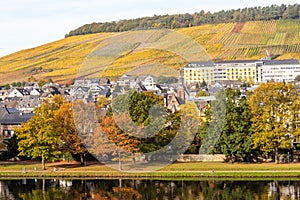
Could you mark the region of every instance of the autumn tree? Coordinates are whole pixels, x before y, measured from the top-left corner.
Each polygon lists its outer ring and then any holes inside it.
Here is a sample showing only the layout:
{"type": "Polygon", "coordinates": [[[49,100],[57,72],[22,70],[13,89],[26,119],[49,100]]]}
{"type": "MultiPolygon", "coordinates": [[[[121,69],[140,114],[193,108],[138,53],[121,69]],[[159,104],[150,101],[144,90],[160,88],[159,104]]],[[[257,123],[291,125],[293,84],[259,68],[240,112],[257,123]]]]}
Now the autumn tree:
{"type": "Polygon", "coordinates": [[[59,155],[61,155],[60,146],[62,145],[62,141],[60,136],[56,129],[55,122],[55,111],[59,109],[63,102],[63,98],[60,96],[55,96],[52,101],[46,102],[41,105],[41,107],[36,107],[34,111],[35,115],[25,124],[22,124],[21,127],[16,130],[17,138],[19,140],[18,144],[20,153],[18,155],[31,157],[34,159],[42,159],[42,169],[45,169],[45,161],[49,160],[52,161],[59,159],[59,155]]]}
{"type": "MultiPolygon", "coordinates": [[[[177,156],[184,153],[192,143],[195,138],[197,134],[198,128],[200,125],[200,119],[199,112],[195,103],[190,102],[186,102],[186,103],[180,106],[180,124],[178,128],[175,132],[174,138],[172,138],[172,147],[173,155],[177,156]]],[[[175,123],[172,121],[170,121],[170,123],[175,123]]]]}
{"type": "MultiPolygon", "coordinates": [[[[0,134],[0,150],[5,149],[7,147],[5,143],[4,142],[4,138],[2,134],[0,134]]],[[[1,155],[1,150],[0,153],[1,155]]]]}
{"type": "Polygon", "coordinates": [[[68,152],[74,155],[79,154],[81,159],[80,160],[82,165],[83,163],[83,157],[87,152],[87,150],[82,142],[82,141],[79,135],[74,122],[74,116],[72,103],[68,102],[65,101],[55,113],[54,117],[56,129],[60,136],[62,141],[62,144],[60,148],[64,153],[68,152]]]}
{"type": "Polygon", "coordinates": [[[129,122],[131,121],[130,116],[125,114],[120,114],[119,119],[118,118],[119,123],[126,123],[128,124],[125,126],[120,124],[118,125],[116,122],[114,117],[110,116],[108,116],[101,121],[101,127],[103,131],[107,136],[108,140],[109,138],[110,143],[115,144],[116,148],[111,152],[110,151],[111,154],[114,158],[114,160],[118,160],[119,164],[119,170],[123,169],[122,168],[121,165],[121,161],[123,160],[127,160],[132,157],[137,153],[138,153],[139,148],[138,147],[139,141],[133,136],[131,135],[136,134],[137,129],[135,125],[134,124],[130,125],[128,123],[129,122]],[[122,129],[119,128],[121,125],[122,129]]]}
{"type": "Polygon", "coordinates": [[[254,92],[250,98],[249,105],[251,110],[252,118],[252,127],[254,132],[252,136],[254,148],[259,148],[265,154],[274,153],[274,158],[276,163],[278,163],[278,153],[279,149],[286,149],[290,147],[291,138],[287,137],[287,134],[289,131],[292,118],[290,110],[291,110],[291,106],[296,96],[296,93],[293,85],[290,84],[269,82],[269,83],[261,84],[254,92]]]}
{"type": "Polygon", "coordinates": [[[207,96],[209,95],[204,91],[199,91],[196,95],[196,97],[200,97],[207,96]]]}
{"type": "Polygon", "coordinates": [[[96,103],[99,108],[107,108],[107,107],[110,103],[108,99],[106,97],[102,96],[98,97],[98,98],[96,103]]]}

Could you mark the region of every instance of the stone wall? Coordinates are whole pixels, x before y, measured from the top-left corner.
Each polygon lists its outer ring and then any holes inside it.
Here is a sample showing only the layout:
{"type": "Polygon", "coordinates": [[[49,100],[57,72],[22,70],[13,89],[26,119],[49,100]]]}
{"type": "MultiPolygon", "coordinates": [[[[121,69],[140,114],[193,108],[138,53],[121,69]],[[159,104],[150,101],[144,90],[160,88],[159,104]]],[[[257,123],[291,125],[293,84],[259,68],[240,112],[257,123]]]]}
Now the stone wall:
{"type": "Polygon", "coordinates": [[[180,156],[179,156],[177,160],[179,162],[223,162],[225,159],[226,158],[224,154],[216,154],[212,155],[208,154],[184,154],[180,156]]]}

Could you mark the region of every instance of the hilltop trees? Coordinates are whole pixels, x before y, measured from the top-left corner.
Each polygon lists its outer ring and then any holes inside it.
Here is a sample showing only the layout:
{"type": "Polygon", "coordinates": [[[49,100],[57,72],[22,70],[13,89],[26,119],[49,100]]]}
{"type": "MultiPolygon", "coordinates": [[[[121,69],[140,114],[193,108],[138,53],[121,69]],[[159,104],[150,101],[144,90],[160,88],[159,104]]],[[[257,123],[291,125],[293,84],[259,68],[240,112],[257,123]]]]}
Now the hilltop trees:
{"type": "Polygon", "coordinates": [[[82,26],[76,29],[69,32],[66,37],[77,35],[81,35],[102,32],[119,32],[126,31],[134,29],[144,29],[163,28],[174,29],[178,28],[196,26],[204,24],[226,23],[233,22],[238,22],[267,20],[290,19],[299,19],[300,4],[288,5],[290,6],[282,5],[279,6],[275,5],[264,7],[258,7],[246,8],[234,10],[235,9],[224,11],[224,10],[214,13],[202,11],[191,14],[159,15],[161,16],[146,17],[134,19],[125,20],[121,20],[117,22],[96,23],[88,24],[82,26]]]}

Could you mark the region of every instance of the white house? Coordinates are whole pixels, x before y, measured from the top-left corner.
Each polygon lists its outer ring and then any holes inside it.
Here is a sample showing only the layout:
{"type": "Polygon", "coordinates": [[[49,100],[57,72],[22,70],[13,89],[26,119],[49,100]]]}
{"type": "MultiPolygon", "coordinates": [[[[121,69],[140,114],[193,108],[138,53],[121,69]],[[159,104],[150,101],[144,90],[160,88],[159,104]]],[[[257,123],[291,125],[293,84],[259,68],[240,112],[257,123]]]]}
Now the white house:
{"type": "Polygon", "coordinates": [[[19,97],[23,97],[27,95],[30,95],[30,92],[29,91],[25,89],[16,88],[14,89],[8,94],[7,98],[19,97]]]}
{"type": "Polygon", "coordinates": [[[153,76],[147,75],[149,76],[144,77],[146,78],[140,78],[142,79],[141,82],[143,86],[146,86],[144,87],[148,90],[152,90],[156,89],[156,88],[155,84],[156,86],[155,80],[153,76]]]}
{"type": "Polygon", "coordinates": [[[35,96],[39,96],[44,92],[42,90],[38,89],[34,88],[36,89],[32,89],[30,92],[30,95],[35,96]]]}
{"type": "Polygon", "coordinates": [[[35,89],[39,89],[39,86],[37,82],[28,82],[24,85],[24,89],[29,90],[35,89]]]}

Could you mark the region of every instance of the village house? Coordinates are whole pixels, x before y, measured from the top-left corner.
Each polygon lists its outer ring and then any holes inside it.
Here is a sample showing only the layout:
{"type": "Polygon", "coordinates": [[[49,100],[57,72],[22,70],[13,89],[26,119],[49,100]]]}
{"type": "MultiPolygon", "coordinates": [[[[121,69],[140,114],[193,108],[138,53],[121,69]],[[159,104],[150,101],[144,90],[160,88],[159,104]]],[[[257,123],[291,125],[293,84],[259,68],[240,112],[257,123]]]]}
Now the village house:
{"type": "MultiPolygon", "coordinates": [[[[24,113],[14,108],[8,108],[4,106],[1,106],[0,109],[0,130],[1,138],[4,140],[8,140],[12,138],[10,137],[13,137],[15,133],[15,129],[19,127],[21,124],[26,122],[33,117],[34,114],[32,113],[24,113]]],[[[5,147],[4,149],[1,150],[5,150],[5,147]]]]}
{"type": "Polygon", "coordinates": [[[71,89],[70,92],[71,97],[73,101],[80,99],[85,101],[88,102],[96,102],[99,96],[109,97],[111,94],[110,86],[110,82],[108,78],[105,78],[101,79],[83,79],[75,80],[74,84],[71,89]]]}
{"type": "Polygon", "coordinates": [[[39,86],[37,82],[27,82],[26,84],[25,82],[24,89],[31,91],[29,90],[38,89],[39,89],[39,86]]]}
{"type": "Polygon", "coordinates": [[[16,88],[12,89],[12,91],[8,94],[7,98],[22,97],[30,95],[30,91],[26,89],[19,88],[16,88]]]}

